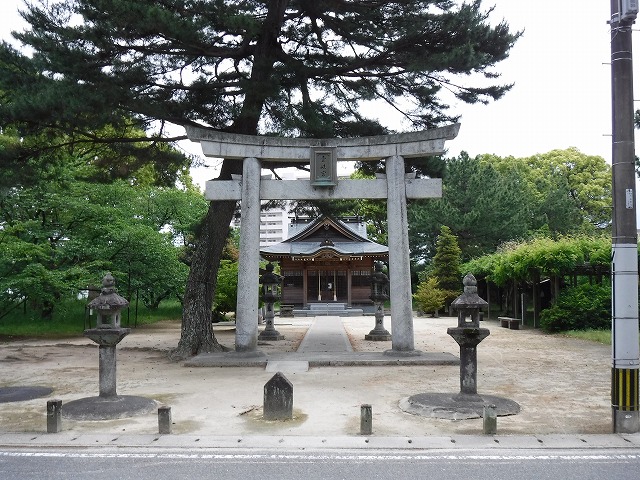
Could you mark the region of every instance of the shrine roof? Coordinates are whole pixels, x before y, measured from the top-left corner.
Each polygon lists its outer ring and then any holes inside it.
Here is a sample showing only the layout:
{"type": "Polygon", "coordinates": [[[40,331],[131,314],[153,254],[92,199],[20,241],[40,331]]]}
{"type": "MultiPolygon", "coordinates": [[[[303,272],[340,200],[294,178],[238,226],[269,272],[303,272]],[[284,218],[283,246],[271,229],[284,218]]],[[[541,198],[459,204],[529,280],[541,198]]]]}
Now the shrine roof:
{"type": "Polygon", "coordinates": [[[300,257],[305,258],[328,257],[361,257],[365,256],[383,258],[388,257],[388,247],[384,245],[374,242],[359,234],[346,223],[329,216],[322,215],[309,223],[305,228],[282,242],[261,248],[260,255],[267,259],[273,259],[285,257],[300,257]]]}

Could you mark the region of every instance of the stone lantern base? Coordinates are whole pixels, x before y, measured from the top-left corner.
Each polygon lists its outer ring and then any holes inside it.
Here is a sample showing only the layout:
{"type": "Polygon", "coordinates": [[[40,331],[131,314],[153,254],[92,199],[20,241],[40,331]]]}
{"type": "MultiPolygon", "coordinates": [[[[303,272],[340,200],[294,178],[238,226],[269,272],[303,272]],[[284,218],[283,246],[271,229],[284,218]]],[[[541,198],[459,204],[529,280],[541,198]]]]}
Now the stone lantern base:
{"type": "Polygon", "coordinates": [[[53,392],[53,388],[40,386],[15,386],[11,387],[0,387],[0,403],[4,403],[24,401],[30,400],[47,396],[53,392]]]}
{"type": "Polygon", "coordinates": [[[393,339],[391,333],[384,328],[384,310],[382,302],[377,302],[376,306],[375,319],[375,328],[365,335],[365,340],[370,341],[388,341],[393,339]]]}
{"type": "Polygon", "coordinates": [[[520,412],[520,404],[508,399],[491,395],[473,395],[442,393],[421,393],[400,400],[399,406],[404,412],[431,418],[459,420],[482,418],[484,406],[495,405],[497,416],[515,415],[520,412]]]}
{"type": "Polygon", "coordinates": [[[258,340],[263,341],[275,341],[282,340],[286,337],[285,336],[281,334],[276,330],[274,329],[270,330],[266,329],[262,331],[261,331],[258,336],[258,340]]]}
{"type": "Polygon", "coordinates": [[[370,341],[388,341],[392,340],[392,336],[389,332],[385,330],[386,333],[382,332],[382,333],[377,332],[373,329],[369,334],[365,334],[365,340],[370,341]]]}

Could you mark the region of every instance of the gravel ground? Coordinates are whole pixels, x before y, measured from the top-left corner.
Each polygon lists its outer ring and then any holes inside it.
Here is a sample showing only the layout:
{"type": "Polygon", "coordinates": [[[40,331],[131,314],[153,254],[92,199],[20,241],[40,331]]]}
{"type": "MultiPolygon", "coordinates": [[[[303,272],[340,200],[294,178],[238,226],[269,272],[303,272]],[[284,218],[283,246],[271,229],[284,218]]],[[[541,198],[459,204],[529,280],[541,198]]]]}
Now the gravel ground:
{"type": "MultiPolygon", "coordinates": [[[[320,367],[305,372],[285,374],[294,386],[294,420],[287,422],[266,422],[261,417],[263,386],[273,374],[261,368],[192,368],[169,360],[168,352],[177,345],[180,333],[180,322],[168,321],[134,329],[118,346],[118,394],[145,396],[172,407],[173,433],[232,435],[268,434],[289,435],[346,435],[359,433],[360,404],[372,404],[374,435],[419,435],[474,434],[482,432],[482,419],[453,421],[420,417],[403,412],[398,406],[401,399],[420,393],[457,393],[459,389],[459,368],[455,366],[320,367]]],[[[610,346],[555,335],[551,336],[532,329],[516,331],[501,328],[495,320],[482,323],[492,334],[478,346],[478,393],[508,398],[521,404],[520,414],[498,418],[498,433],[503,434],[594,434],[611,432],[610,383],[610,346]]],[[[26,340],[0,341],[0,387],[27,386],[51,386],[54,390],[50,396],[22,402],[0,403],[0,432],[46,432],[46,401],[55,398],[65,402],[98,394],[98,348],[89,340],[79,335],[73,338],[50,340],[26,340]]],[[[446,352],[458,355],[458,346],[446,333],[446,328],[457,324],[454,317],[431,318],[415,317],[415,348],[427,352],[446,352]]],[[[106,433],[157,433],[157,419],[154,413],[126,419],[85,422],[65,420],[63,429],[68,431],[106,433]]],[[[276,318],[276,327],[286,338],[282,341],[259,344],[261,351],[295,351],[313,319],[276,318]]],[[[391,342],[365,342],[364,337],[375,325],[373,317],[344,318],[344,325],[355,351],[382,351],[390,348],[391,342]]],[[[215,324],[215,335],[221,343],[233,349],[234,325],[215,324]]],[[[385,326],[390,330],[390,319],[386,317],[385,326]]]]}

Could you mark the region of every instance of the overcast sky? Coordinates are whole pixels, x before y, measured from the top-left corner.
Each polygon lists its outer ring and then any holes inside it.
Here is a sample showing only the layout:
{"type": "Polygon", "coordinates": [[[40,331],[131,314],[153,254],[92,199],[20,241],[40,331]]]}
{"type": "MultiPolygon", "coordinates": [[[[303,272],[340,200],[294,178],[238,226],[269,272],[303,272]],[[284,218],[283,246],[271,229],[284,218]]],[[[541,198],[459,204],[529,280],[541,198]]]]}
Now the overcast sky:
{"type": "MultiPolygon", "coordinates": [[[[485,8],[496,5],[492,17],[496,22],[504,18],[514,30],[524,30],[524,35],[517,43],[508,59],[496,67],[504,82],[515,84],[512,90],[502,99],[489,105],[456,105],[452,111],[462,116],[460,134],[456,139],[448,142],[449,154],[455,155],[463,150],[473,155],[484,153],[521,157],[575,146],[584,153],[603,156],[610,163],[611,150],[610,34],[607,22],[610,15],[610,0],[592,0],[585,2],[554,0],[484,0],[485,8]]],[[[12,29],[20,28],[20,19],[16,12],[23,0],[0,0],[0,36],[7,40],[12,29]]]]}

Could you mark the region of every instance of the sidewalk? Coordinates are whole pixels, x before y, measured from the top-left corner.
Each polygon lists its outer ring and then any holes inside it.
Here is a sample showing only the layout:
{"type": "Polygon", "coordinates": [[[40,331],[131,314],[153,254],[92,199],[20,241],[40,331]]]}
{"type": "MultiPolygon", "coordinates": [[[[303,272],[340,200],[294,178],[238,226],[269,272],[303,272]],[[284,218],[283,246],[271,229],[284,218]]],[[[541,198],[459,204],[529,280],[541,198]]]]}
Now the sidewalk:
{"type": "MultiPolygon", "coordinates": [[[[286,336],[284,341],[259,342],[259,350],[264,353],[261,363],[228,368],[211,360],[210,368],[194,368],[197,358],[178,364],[168,359],[168,352],[177,345],[180,333],[180,322],[166,322],[134,330],[118,347],[118,395],[142,395],[172,408],[172,435],[159,436],[156,412],[126,419],[87,422],[64,420],[62,434],[46,434],[46,401],[55,398],[65,402],[98,394],[98,354],[96,345],[83,337],[61,340],[24,340],[0,344],[0,388],[21,385],[53,387],[52,395],[24,402],[0,403],[0,446],[52,444],[102,445],[247,446],[262,444],[348,446],[403,448],[455,448],[472,444],[483,447],[533,448],[562,443],[569,448],[598,446],[637,447],[640,436],[611,435],[610,388],[610,347],[560,336],[549,336],[534,330],[503,330],[494,320],[482,323],[492,334],[478,346],[478,393],[504,396],[521,404],[520,414],[498,418],[498,436],[482,436],[482,419],[458,421],[442,420],[407,414],[398,407],[402,398],[424,392],[459,392],[458,346],[446,333],[447,327],[456,325],[455,317],[414,319],[416,347],[428,357],[449,359],[437,364],[403,363],[406,357],[394,358],[382,354],[391,348],[391,342],[365,342],[364,337],[376,324],[372,317],[318,317],[314,319],[276,319],[276,329],[286,336]],[[267,422],[262,419],[263,386],[273,375],[274,362],[308,362],[308,369],[281,370],[294,386],[294,419],[286,422],[267,422]],[[374,433],[367,441],[359,435],[360,405],[372,404],[374,433]]],[[[232,349],[235,330],[232,325],[215,325],[216,339],[232,349]]],[[[226,354],[214,354],[219,359],[226,354]]]]}

